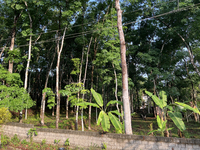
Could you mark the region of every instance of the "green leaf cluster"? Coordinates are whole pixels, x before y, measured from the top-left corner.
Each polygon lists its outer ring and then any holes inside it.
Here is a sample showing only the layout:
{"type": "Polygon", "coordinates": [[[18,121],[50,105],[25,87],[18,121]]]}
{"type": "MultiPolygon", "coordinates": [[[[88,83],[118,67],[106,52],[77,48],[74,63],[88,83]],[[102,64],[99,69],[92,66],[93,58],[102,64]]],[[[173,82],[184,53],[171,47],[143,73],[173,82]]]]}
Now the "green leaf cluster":
{"type": "Polygon", "coordinates": [[[52,90],[53,89],[46,87],[48,88],[43,89],[42,93],[46,93],[45,97],[48,97],[47,103],[48,105],[46,106],[50,109],[52,109],[53,106],[55,106],[55,95],[52,90]]]}
{"type": "Polygon", "coordinates": [[[115,103],[123,104],[120,102],[115,100],[111,101],[108,102],[104,111],[103,106],[103,101],[102,96],[93,89],[91,87],[91,92],[96,102],[97,103],[93,103],[85,102],[79,103],[76,105],[82,106],[86,106],[88,105],[99,108],[101,110],[98,117],[97,124],[97,125],[101,125],[104,131],[108,132],[110,128],[110,124],[111,122],[114,127],[117,133],[122,133],[123,131],[123,126],[121,122],[120,123],[119,118],[116,117],[116,115],[121,116],[121,115],[117,110],[113,111],[106,112],[106,108],[112,104],[117,104],[115,103]]]}
{"type": "Polygon", "coordinates": [[[16,111],[22,110],[25,108],[29,108],[36,104],[35,103],[27,92],[22,86],[21,88],[22,82],[20,78],[20,75],[16,73],[12,73],[12,74],[6,70],[0,65],[0,107],[5,107],[9,109],[9,110],[16,111]]]}

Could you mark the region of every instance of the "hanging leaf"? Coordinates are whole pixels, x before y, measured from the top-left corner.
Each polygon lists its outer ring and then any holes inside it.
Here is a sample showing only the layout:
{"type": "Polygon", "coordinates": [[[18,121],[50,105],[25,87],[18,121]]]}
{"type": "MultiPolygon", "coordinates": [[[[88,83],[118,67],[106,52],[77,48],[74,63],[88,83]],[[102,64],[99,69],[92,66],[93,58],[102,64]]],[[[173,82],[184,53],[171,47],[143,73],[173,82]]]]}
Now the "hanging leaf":
{"type": "Polygon", "coordinates": [[[119,123],[119,118],[118,118],[110,112],[109,111],[108,115],[110,119],[110,120],[112,123],[112,124],[115,128],[118,133],[122,133],[122,126],[120,122],[119,123]]]}
{"type": "Polygon", "coordinates": [[[176,112],[168,111],[168,114],[173,121],[176,126],[182,131],[184,131],[186,128],[184,122],[182,120],[182,114],[180,112],[176,112]]]}

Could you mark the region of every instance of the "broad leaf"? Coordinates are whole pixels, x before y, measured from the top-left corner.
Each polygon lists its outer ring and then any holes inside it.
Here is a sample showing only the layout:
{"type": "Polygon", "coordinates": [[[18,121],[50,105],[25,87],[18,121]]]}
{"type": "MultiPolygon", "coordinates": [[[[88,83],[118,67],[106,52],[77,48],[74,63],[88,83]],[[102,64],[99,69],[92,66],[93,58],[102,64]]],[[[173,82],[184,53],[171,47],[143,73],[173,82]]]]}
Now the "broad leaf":
{"type": "Polygon", "coordinates": [[[75,104],[78,106],[84,107],[90,105],[88,106],[92,106],[95,107],[100,108],[99,105],[98,105],[94,103],[84,102],[79,103],[75,104]]]}
{"type": "Polygon", "coordinates": [[[153,130],[149,132],[148,135],[152,133],[153,132],[159,131],[157,130],[153,130]]]}
{"type": "Polygon", "coordinates": [[[167,96],[165,91],[162,91],[158,94],[161,96],[162,105],[164,108],[167,104],[167,96]]]}
{"type": "Polygon", "coordinates": [[[110,112],[109,111],[108,115],[110,119],[110,120],[112,123],[112,124],[115,128],[118,133],[122,133],[122,127],[121,123],[120,123],[118,118],[110,112]]]}
{"type": "Polygon", "coordinates": [[[190,106],[186,104],[179,102],[174,102],[177,104],[184,107],[186,109],[188,109],[195,112],[196,113],[200,114],[200,112],[197,108],[193,108],[190,106]]]}
{"type": "Polygon", "coordinates": [[[117,111],[119,110],[114,110],[116,111],[110,111],[111,113],[115,113],[117,115],[122,117],[122,114],[117,111]]]}
{"type": "Polygon", "coordinates": [[[99,112],[101,113],[101,117],[102,121],[101,119],[101,125],[103,129],[103,130],[108,132],[110,128],[110,121],[108,115],[103,111],[99,112]]]}
{"type": "Polygon", "coordinates": [[[102,110],[99,114],[97,122],[97,125],[101,125],[100,124],[102,120],[103,113],[101,112],[103,112],[102,110]]]}
{"type": "Polygon", "coordinates": [[[184,122],[182,120],[182,114],[179,112],[175,112],[173,113],[172,111],[168,111],[168,114],[173,121],[176,126],[182,131],[184,131],[186,128],[184,122]]]}
{"type": "Polygon", "coordinates": [[[159,128],[162,129],[162,121],[159,116],[158,114],[157,117],[157,123],[159,128]]]}
{"type": "Polygon", "coordinates": [[[163,104],[161,100],[156,96],[151,93],[152,92],[145,91],[146,94],[151,97],[156,104],[161,108],[163,109],[163,104]]]}
{"type": "Polygon", "coordinates": [[[122,105],[124,104],[120,101],[114,100],[112,100],[108,102],[106,106],[107,107],[110,105],[118,103],[118,104],[122,105]]]}
{"type": "Polygon", "coordinates": [[[103,107],[103,100],[100,94],[95,91],[95,90],[91,88],[91,90],[92,94],[95,99],[97,103],[100,107],[103,107]]]}
{"type": "Polygon", "coordinates": [[[171,111],[173,111],[173,107],[168,105],[167,108],[171,111]]]}

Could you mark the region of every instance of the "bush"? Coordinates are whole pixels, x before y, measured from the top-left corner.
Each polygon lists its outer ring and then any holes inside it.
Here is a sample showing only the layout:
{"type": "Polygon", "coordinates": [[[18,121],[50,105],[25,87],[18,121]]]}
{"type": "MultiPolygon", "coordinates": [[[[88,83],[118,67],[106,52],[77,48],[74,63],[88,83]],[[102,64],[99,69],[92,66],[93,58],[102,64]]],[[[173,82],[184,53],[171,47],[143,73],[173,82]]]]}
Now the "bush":
{"type": "Polygon", "coordinates": [[[3,107],[1,108],[0,109],[0,124],[2,124],[10,121],[12,116],[8,109],[8,108],[3,107]]]}

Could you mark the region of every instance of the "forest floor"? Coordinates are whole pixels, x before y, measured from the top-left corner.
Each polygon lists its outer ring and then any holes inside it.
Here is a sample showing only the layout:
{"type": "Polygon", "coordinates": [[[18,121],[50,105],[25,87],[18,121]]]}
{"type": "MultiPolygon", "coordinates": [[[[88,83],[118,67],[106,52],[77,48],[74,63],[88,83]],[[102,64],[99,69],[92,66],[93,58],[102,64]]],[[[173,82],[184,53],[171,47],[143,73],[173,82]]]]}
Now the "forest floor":
{"type": "MultiPolygon", "coordinates": [[[[135,114],[132,119],[132,124],[133,134],[136,135],[146,135],[147,137],[149,130],[150,132],[150,125],[152,122],[153,126],[153,130],[156,130],[158,127],[157,122],[154,116],[152,115],[148,115],[145,121],[142,119],[139,114],[135,114]]],[[[35,127],[40,128],[55,128],[55,116],[52,116],[50,112],[45,115],[45,124],[43,127],[40,123],[40,118],[39,113],[30,109],[29,111],[28,109],[28,118],[27,120],[23,120],[23,123],[30,124],[34,124],[35,127]]],[[[200,139],[200,123],[199,123],[192,121],[188,122],[184,121],[186,127],[186,131],[184,133],[184,138],[195,138],[200,139]]],[[[66,129],[75,130],[75,118],[74,113],[70,113],[68,119],[66,119],[65,112],[61,112],[59,124],[59,129],[66,129]]],[[[84,114],[84,129],[85,131],[102,132],[102,128],[101,127],[96,125],[96,119],[95,114],[92,114],[92,117],[91,130],[88,130],[88,114],[84,114]]],[[[167,124],[168,128],[173,128],[173,129],[169,131],[170,138],[171,137],[178,137],[178,129],[170,119],[168,117],[168,122],[167,124]]],[[[24,145],[18,145],[18,147],[17,147],[11,143],[10,145],[6,147],[6,149],[10,150],[18,148],[19,150],[23,150],[24,145]]],[[[17,114],[13,114],[12,122],[18,122],[18,119],[17,114]]],[[[109,132],[111,133],[115,133],[115,130],[112,126],[109,132]]],[[[79,117],[79,122],[78,129],[81,130],[81,122],[79,117]]],[[[59,148],[57,147],[53,147],[56,145],[50,146],[52,150],[57,149],[59,148]]],[[[154,136],[160,136],[160,133],[154,132],[154,136]]],[[[72,149],[78,149],[76,148],[69,148],[72,149]]],[[[36,146],[40,146],[38,145],[36,143],[36,146]]],[[[77,148],[80,149],[84,149],[82,148],[77,148]]],[[[29,149],[33,149],[35,148],[31,148],[29,149]]],[[[93,149],[92,146],[91,149],[93,149]]]]}
{"type": "MultiPolygon", "coordinates": [[[[133,134],[138,135],[147,135],[150,130],[150,124],[153,123],[153,130],[159,129],[158,128],[158,127],[156,119],[152,114],[147,115],[146,120],[142,119],[139,114],[135,114],[132,118],[132,124],[133,134]]],[[[52,114],[51,113],[47,113],[46,112],[44,122],[45,120],[45,124],[43,127],[40,123],[40,117],[38,111],[34,111],[30,109],[28,111],[28,118],[27,120],[23,120],[23,123],[30,124],[34,124],[35,127],[42,128],[56,128],[55,122],[56,118],[56,116],[52,116],[52,114]]],[[[184,122],[186,127],[186,131],[184,133],[184,137],[187,138],[195,138],[200,139],[200,123],[199,123],[192,121],[187,122],[185,119],[184,122]]],[[[75,130],[75,115],[76,114],[71,111],[70,111],[68,120],[67,118],[66,120],[65,111],[63,111],[65,110],[61,111],[59,125],[59,129],[64,129],[75,130]]],[[[91,130],[88,130],[88,114],[84,114],[83,119],[84,117],[84,131],[91,131],[98,132],[102,131],[102,128],[96,124],[96,117],[95,113],[92,113],[92,115],[91,130]]],[[[178,137],[178,129],[170,118],[167,118],[168,120],[167,124],[168,128],[173,128],[173,129],[169,131],[170,137],[178,137]]],[[[14,114],[13,117],[12,122],[18,122],[18,114],[14,114]]],[[[81,129],[81,118],[79,115],[78,128],[80,131],[81,129]]],[[[115,133],[115,130],[112,126],[109,132],[111,133],[115,133]]],[[[154,136],[160,136],[161,134],[154,132],[154,136]]]]}

